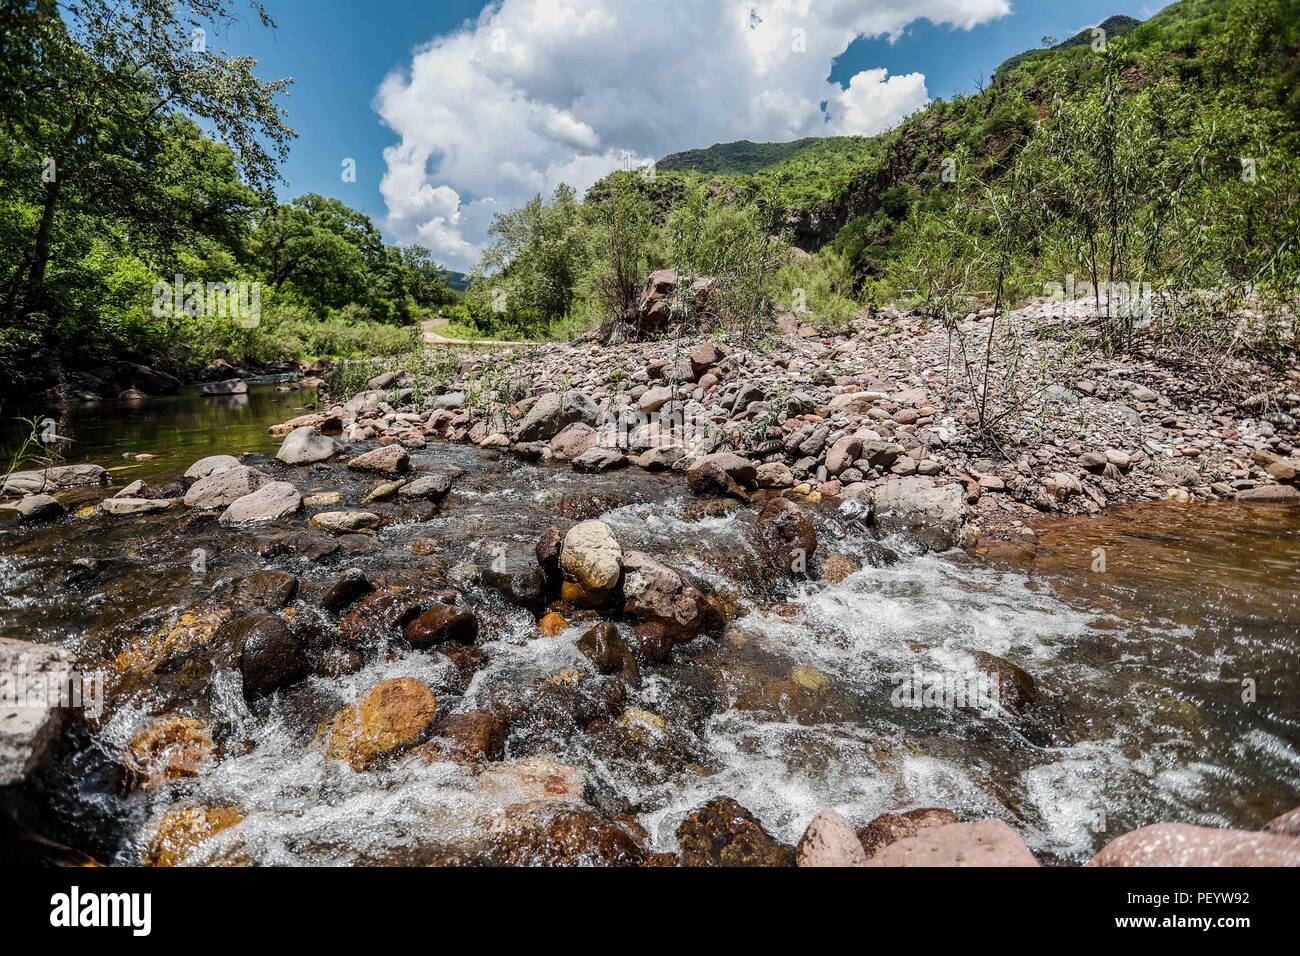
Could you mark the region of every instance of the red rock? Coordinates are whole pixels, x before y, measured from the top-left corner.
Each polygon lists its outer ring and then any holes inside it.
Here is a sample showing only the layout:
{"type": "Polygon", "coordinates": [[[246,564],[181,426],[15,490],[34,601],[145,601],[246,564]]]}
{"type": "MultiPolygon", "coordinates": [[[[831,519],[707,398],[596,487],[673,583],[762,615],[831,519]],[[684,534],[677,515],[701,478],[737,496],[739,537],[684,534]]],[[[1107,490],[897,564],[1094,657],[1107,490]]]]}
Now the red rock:
{"type": "Polygon", "coordinates": [[[876,867],[904,866],[909,867],[1031,867],[1039,865],[1017,833],[1004,822],[996,820],[985,820],[973,823],[956,823],[928,829],[917,835],[900,840],[885,847],[869,859],[866,865],[876,867]]]}
{"type": "Polygon", "coordinates": [[[1151,866],[1174,867],[1236,866],[1300,866],[1300,839],[1276,833],[1220,829],[1175,823],[1161,823],[1143,827],[1125,834],[1108,843],[1087,865],[1092,866],[1151,866]]]}

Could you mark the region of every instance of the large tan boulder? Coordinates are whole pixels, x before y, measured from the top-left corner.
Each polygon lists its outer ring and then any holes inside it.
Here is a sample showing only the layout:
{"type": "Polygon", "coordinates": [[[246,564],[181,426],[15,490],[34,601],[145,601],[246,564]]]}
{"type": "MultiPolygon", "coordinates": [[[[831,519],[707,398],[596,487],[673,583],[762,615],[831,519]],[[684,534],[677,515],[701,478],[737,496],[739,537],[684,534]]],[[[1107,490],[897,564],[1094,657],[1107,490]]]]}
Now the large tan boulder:
{"type": "Polygon", "coordinates": [[[331,722],[327,742],[327,757],[345,760],[356,771],[365,770],[422,741],[433,725],[437,712],[437,699],[424,683],[412,678],[397,678],[377,685],[365,693],[356,704],[345,707],[331,722]]]}

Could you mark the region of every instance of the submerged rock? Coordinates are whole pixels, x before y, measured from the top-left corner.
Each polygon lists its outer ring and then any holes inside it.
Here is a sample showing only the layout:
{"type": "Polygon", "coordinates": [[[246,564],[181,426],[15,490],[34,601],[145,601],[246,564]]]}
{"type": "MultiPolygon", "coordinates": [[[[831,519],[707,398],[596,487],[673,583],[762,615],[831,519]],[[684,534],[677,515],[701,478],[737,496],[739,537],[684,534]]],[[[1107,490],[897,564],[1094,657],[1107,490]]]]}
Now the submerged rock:
{"type": "Polygon", "coordinates": [[[134,789],[152,790],[169,781],[197,776],[201,768],[215,758],[216,749],[209,727],[197,718],[171,712],[155,719],[132,737],[123,755],[123,762],[127,772],[128,785],[134,789]]]}
{"type": "Polygon", "coordinates": [[[810,521],[796,503],[784,498],[774,498],[763,507],[754,526],[752,540],[769,586],[784,577],[807,575],[817,548],[817,534],[810,521]]]}
{"type": "Polygon", "coordinates": [[[599,673],[608,675],[616,674],[634,686],[638,686],[640,682],[639,670],[634,656],[620,635],[616,626],[609,622],[600,622],[584,633],[577,643],[578,650],[593,663],[599,673]]]}
{"type": "Polygon", "coordinates": [[[363,771],[420,742],[431,730],[437,711],[437,699],[429,688],[414,678],[405,677],[386,681],[368,690],[355,705],[346,706],[330,723],[326,746],[327,757],[346,761],[355,771],[363,771]]]}
{"type": "Polygon", "coordinates": [[[172,808],[163,817],[141,860],[142,865],[156,867],[172,867],[182,865],[197,847],[223,831],[238,825],[243,819],[242,811],[234,806],[207,808],[191,805],[172,808]]]}
{"type": "Polygon", "coordinates": [[[624,827],[587,808],[547,801],[539,801],[507,808],[501,819],[491,827],[490,844],[493,858],[503,866],[635,866],[643,860],[644,852],[636,838],[624,827]]]}

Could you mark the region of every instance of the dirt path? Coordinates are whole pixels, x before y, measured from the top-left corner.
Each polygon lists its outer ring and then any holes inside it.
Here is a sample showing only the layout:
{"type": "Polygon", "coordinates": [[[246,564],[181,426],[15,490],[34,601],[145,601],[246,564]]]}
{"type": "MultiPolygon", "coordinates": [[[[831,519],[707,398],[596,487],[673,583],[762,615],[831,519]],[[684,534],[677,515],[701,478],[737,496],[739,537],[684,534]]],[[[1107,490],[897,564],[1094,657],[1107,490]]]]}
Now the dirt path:
{"type": "Polygon", "coordinates": [[[481,339],[465,339],[451,338],[441,335],[434,330],[439,327],[450,324],[450,320],[442,317],[425,320],[421,325],[425,344],[436,345],[467,346],[473,345],[504,346],[524,345],[528,343],[516,341],[481,339]]]}

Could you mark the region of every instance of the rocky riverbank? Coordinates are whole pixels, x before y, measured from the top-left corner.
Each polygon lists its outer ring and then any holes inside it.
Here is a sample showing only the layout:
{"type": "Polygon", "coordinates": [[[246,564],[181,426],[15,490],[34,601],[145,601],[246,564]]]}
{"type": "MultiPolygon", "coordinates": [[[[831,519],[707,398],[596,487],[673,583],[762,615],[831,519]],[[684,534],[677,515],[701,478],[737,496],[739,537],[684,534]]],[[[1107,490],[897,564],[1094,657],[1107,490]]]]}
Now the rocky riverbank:
{"type": "MultiPolygon", "coordinates": [[[[1100,364],[1038,409],[1033,431],[1005,432],[998,461],[970,429],[970,408],[938,378],[939,337],[884,311],[851,335],[820,337],[794,324],[776,348],[736,349],[705,338],[615,346],[590,342],[470,356],[432,393],[391,373],[313,413],[275,426],[277,453],[206,456],[170,482],[113,487],[105,469],[89,463],[9,476],[5,534],[22,600],[6,595],[6,614],[62,648],[6,640],[2,653],[46,673],[74,666],[106,673],[101,714],[28,706],[0,737],[7,855],[126,863],[425,862],[448,864],[801,865],[1300,864],[1295,812],[1242,829],[1144,822],[1193,816],[1151,815],[1147,791],[1094,838],[1063,822],[1036,780],[1064,754],[1086,763],[1107,738],[1154,734],[1142,761],[1187,766],[1178,741],[1240,739],[1206,731],[1214,713],[1153,682],[1169,668],[1144,669],[1128,692],[1113,637],[1081,623],[1078,636],[1112,663],[1085,671],[1049,668],[1039,631],[1072,612],[1015,588],[992,610],[955,611],[946,589],[937,628],[928,616],[855,645],[858,628],[921,586],[915,578],[873,598],[854,589],[913,565],[916,549],[975,543],[995,530],[1024,534],[1040,512],[1087,513],[1127,500],[1293,497],[1294,377],[1243,370],[1237,384],[1263,400],[1218,398],[1157,365],[1100,364]],[[895,673],[974,677],[991,700],[900,710],[895,673]],[[755,785],[776,767],[815,795],[818,805],[755,785]],[[1028,605],[1030,617],[996,641],[953,620],[1013,619],[1028,605]],[[912,789],[916,780],[960,778],[967,760],[988,785],[912,789]]],[[[1136,632],[1130,653],[1153,653],[1150,634],[1136,632]]]]}
{"type": "MultiPolygon", "coordinates": [[[[1295,453],[1300,434],[1300,370],[1239,359],[1212,370],[1186,369],[1158,351],[1132,360],[1082,355],[1052,330],[1087,319],[1088,312],[1039,302],[1002,318],[1020,342],[1014,356],[993,354],[988,385],[972,388],[951,336],[910,313],[889,308],[860,317],[851,331],[828,335],[786,314],[781,337],[746,348],[700,335],[612,346],[595,340],[477,354],[461,362],[459,377],[440,386],[441,394],[418,407],[411,402],[410,378],[386,374],[329,412],[350,438],[405,442],[442,439],[513,451],[531,460],[566,462],[578,471],[603,471],[628,465],[685,472],[696,486],[719,464],[741,491],[761,489],[815,499],[880,501],[882,513],[920,510],[937,529],[936,545],[1032,532],[1026,523],[1038,513],[1097,513],[1109,505],[1135,500],[1300,502],[1295,453]],[[747,463],[708,455],[720,451],[745,455],[747,463]],[[981,429],[980,406],[993,426],[981,429]],[[511,390],[525,393],[516,401],[503,397],[511,390]]],[[[992,317],[970,315],[959,331],[967,342],[985,343],[992,317]]]]}

